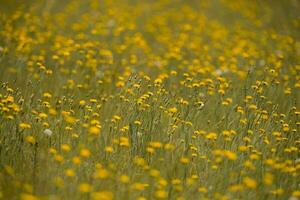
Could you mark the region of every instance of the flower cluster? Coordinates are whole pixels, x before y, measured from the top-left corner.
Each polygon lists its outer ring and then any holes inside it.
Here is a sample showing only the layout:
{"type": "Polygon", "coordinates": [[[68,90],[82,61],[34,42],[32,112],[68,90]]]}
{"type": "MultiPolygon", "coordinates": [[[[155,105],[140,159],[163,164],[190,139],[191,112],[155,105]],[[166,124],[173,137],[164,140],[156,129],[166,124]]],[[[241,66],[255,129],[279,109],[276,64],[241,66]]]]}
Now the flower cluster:
{"type": "Polygon", "coordinates": [[[0,199],[40,200],[83,199],[101,200],[124,199],[146,200],[151,199],[220,199],[281,199],[300,200],[300,195],[300,95],[300,5],[298,1],[289,0],[283,1],[177,0],[144,1],[122,0],[118,1],[104,0],[29,1],[23,6],[17,0],[1,2],[0,28],[0,199]]]}

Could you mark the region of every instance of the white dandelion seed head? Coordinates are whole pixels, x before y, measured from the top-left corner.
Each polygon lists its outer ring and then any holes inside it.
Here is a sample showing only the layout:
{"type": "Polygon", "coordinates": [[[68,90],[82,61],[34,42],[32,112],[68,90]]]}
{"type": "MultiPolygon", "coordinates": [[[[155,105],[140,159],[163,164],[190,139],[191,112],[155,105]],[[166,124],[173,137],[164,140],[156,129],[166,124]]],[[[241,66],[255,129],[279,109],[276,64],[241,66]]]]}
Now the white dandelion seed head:
{"type": "Polygon", "coordinates": [[[297,197],[293,196],[292,196],[288,199],[291,200],[299,200],[297,197]]]}
{"type": "Polygon", "coordinates": [[[137,132],[137,136],[140,137],[142,136],[142,133],[141,132],[137,132]]]}
{"type": "Polygon", "coordinates": [[[45,129],[44,132],[45,135],[50,137],[53,133],[50,129],[45,129]]]}
{"type": "Polygon", "coordinates": [[[215,72],[216,74],[220,76],[221,75],[224,73],[221,69],[217,69],[215,72]]]}
{"type": "Polygon", "coordinates": [[[204,96],[205,98],[205,94],[203,93],[199,93],[199,97],[203,98],[204,96]]]}

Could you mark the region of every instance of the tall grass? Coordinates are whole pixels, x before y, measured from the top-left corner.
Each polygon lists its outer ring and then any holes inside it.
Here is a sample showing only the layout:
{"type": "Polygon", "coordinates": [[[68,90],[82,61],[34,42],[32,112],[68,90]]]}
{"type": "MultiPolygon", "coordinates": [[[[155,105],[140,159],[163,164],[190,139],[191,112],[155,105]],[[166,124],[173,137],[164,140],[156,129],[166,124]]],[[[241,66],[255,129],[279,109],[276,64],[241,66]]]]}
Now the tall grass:
{"type": "Polygon", "coordinates": [[[230,1],[224,0],[202,1],[112,1],[80,0],[64,1],[50,0],[46,1],[1,1],[0,30],[0,199],[20,199],[25,200],[48,199],[197,199],[286,199],[295,200],[300,198],[299,177],[299,123],[300,54],[299,31],[300,21],[298,1],[230,1]]]}

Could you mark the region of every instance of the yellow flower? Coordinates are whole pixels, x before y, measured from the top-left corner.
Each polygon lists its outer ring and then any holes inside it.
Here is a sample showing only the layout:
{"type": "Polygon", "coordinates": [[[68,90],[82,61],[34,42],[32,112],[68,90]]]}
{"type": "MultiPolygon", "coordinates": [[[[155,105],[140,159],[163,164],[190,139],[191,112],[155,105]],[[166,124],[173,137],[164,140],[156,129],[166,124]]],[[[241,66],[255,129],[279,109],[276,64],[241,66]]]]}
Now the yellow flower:
{"type": "Polygon", "coordinates": [[[86,101],[84,100],[80,100],[79,103],[80,106],[84,106],[86,103],[86,101]]]}
{"type": "Polygon", "coordinates": [[[84,148],[80,150],[80,154],[81,156],[86,158],[90,157],[91,154],[89,150],[85,148],[84,148]]]}
{"type": "Polygon", "coordinates": [[[96,126],[93,126],[89,128],[89,132],[91,135],[95,135],[96,136],[100,134],[100,128],[96,126]]]}
{"type": "Polygon", "coordinates": [[[249,104],[249,109],[256,110],[257,108],[257,106],[253,104],[251,104],[250,106],[249,104]]]}
{"type": "Polygon", "coordinates": [[[141,125],[141,121],[135,120],[134,123],[136,125],[141,125]]]}
{"type": "Polygon", "coordinates": [[[66,115],[64,119],[65,119],[66,122],[72,124],[76,122],[77,121],[76,118],[72,117],[73,116],[66,115]]]}
{"type": "Polygon", "coordinates": [[[92,186],[90,184],[86,183],[81,183],[78,188],[78,190],[82,193],[87,193],[91,192],[92,188],[92,186]]]}
{"type": "Polygon", "coordinates": [[[172,107],[174,108],[170,108],[169,107],[168,112],[172,114],[178,113],[176,112],[178,111],[176,107],[172,107]]]}
{"type": "Polygon", "coordinates": [[[108,146],[106,147],[105,148],[105,152],[112,153],[113,151],[113,147],[112,146],[108,146]]]}
{"type": "Polygon", "coordinates": [[[39,118],[44,119],[48,117],[46,113],[39,113],[38,117],[39,115],[39,118]]]}
{"type": "Polygon", "coordinates": [[[72,158],[73,165],[74,164],[76,164],[77,165],[81,163],[80,157],[76,156],[72,158]]]}
{"type": "Polygon", "coordinates": [[[126,137],[122,137],[124,136],[120,137],[120,146],[129,147],[129,139],[126,137]]]}
{"type": "Polygon", "coordinates": [[[172,180],[172,184],[175,185],[179,185],[181,182],[181,180],[177,178],[176,178],[172,180]]]}
{"type": "Polygon", "coordinates": [[[130,180],[129,176],[125,175],[121,175],[119,179],[120,181],[120,182],[124,183],[128,183],[130,180]]]}
{"type": "Polygon", "coordinates": [[[92,200],[113,200],[114,195],[113,194],[111,191],[100,191],[98,192],[94,192],[91,194],[92,200]]]}
{"type": "Polygon", "coordinates": [[[245,177],[243,180],[244,185],[249,188],[251,189],[255,189],[257,186],[257,184],[255,180],[249,177],[245,177]]]}
{"type": "Polygon", "coordinates": [[[50,107],[48,111],[50,115],[57,115],[57,111],[55,109],[51,108],[50,107]]]}
{"type": "Polygon", "coordinates": [[[162,190],[158,190],[155,192],[155,196],[159,199],[164,199],[168,197],[168,193],[166,191],[162,190]]]}
{"type": "Polygon", "coordinates": [[[151,147],[147,147],[146,150],[148,153],[153,154],[155,151],[155,149],[151,147]]]}
{"type": "Polygon", "coordinates": [[[30,129],[31,127],[31,125],[26,123],[20,123],[19,126],[21,129],[30,129]]]}
{"type": "Polygon", "coordinates": [[[35,144],[36,142],[35,138],[32,136],[26,136],[25,139],[25,141],[31,144],[35,144]]]}
{"type": "Polygon", "coordinates": [[[279,189],[271,190],[270,192],[271,194],[276,195],[282,195],[284,192],[285,191],[281,188],[277,188],[279,189]]]}
{"type": "Polygon", "coordinates": [[[65,173],[66,175],[66,176],[70,177],[74,177],[75,175],[75,174],[74,170],[70,169],[66,169],[65,173]]]}
{"type": "Polygon", "coordinates": [[[273,176],[271,173],[266,173],[263,179],[263,182],[267,185],[271,185],[273,182],[274,177],[273,176]]]}
{"type": "Polygon", "coordinates": [[[114,122],[121,120],[121,117],[117,115],[114,115],[111,121],[114,122]]]}
{"type": "Polygon", "coordinates": [[[161,142],[155,141],[151,142],[150,141],[149,146],[150,146],[154,148],[161,148],[162,146],[161,142]]]}
{"type": "Polygon", "coordinates": [[[21,200],[38,200],[41,199],[31,194],[22,193],[20,197],[21,200]]]}
{"type": "Polygon", "coordinates": [[[229,160],[236,160],[237,158],[237,156],[234,152],[230,151],[225,151],[224,154],[229,160]]]}
{"type": "Polygon", "coordinates": [[[137,200],[147,200],[145,197],[141,196],[136,199],[137,200]]]}
{"type": "Polygon", "coordinates": [[[60,155],[55,155],[54,157],[55,161],[60,162],[60,163],[64,161],[64,158],[60,155]]]}
{"type": "Polygon", "coordinates": [[[160,85],[162,83],[162,79],[160,78],[158,78],[154,80],[154,82],[156,85],[160,85]]]}
{"type": "Polygon", "coordinates": [[[67,144],[62,144],[61,149],[64,151],[69,152],[71,149],[71,147],[67,144]]]}
{"type": "Polygon", "coordinates": [[[160,171],[155,169],[151,169],[149,173],[151,175],[149,176],[155,177],[159,177],[160,175],[160,171]]]}
{"type": "Polygon", "coordinates": [[[125,82],[123,81],[119,81],[116,83],[116,87],[121,88],[125,86],[125,82]]]}
{"type": "Polygon", "coordinates": [[[229,188],[229,191],[235,192],[239,192],[243,190],[243,185],[239,184],[237,184],[229,186],[228,190],[229,188]]]}
{"type": "Polygon", "coordinates": [[[141,191],[145,190],[145,188],[149,186],[149,185],[145,183],[136,182],[132,184],[131,187],[132,189],[141,191]]]}
{"type": "Polygon", "coordinates": [[[207,189],[204,187],[199,187],[198,190],[198,192],[203,193],[207,193],[207,189]]]}
{"type": "Polygon", "coordinates": [[[100,170],[99,168],[96,172],[95,171],[94,178],[99,179],[105,179],[109,177],[110,175],[109,171],[105,170],[107,169],[102,168],[100,170]]]}
{"type": "Polygon", "coordinates": [[[239,150],[243,152],[248,150],[248,147],[246,146],[239,146],[239,150]]]}
{"type": "Polygon", "coordinates": [[[44,94],[43,92],[43,97],[47,98],[51,98],[52,96],[50,93],[46,92],[44,94]]]}
{"type": "Polygon", "coordinates": [[[186,157],[181,157],[180,160],[181,163],[184,164],[188,164],[189,163],[189,159],[186,157]]]}
{"type": "Polygon", "coordinates": [[[208,133],[205,137],[209,140],[216,140],[217,138],[217,134],[212,132],[210,133],[208,133]]]}
{"type": "Polygon", "coordinates": [[[139,166],[143,166],[147,163],[146,162],[142,157],[135,157],[134,159],[134,163],[139,166]]]}
{"type": "Polygon", "coordinates": [[[97,99],[92,98],[91,100],[90,98],[90,102],[93,103],[97,103],[97,99]]]}
{"type": "Polygon", "coordinates": [[[13,103],[14,101],[14,97],[12,96],[6,96],[8,97],[4,100],[6,101],[2,101],[4,102],[13,103]]]}
{"type": "Polygon", "coordinates": [[[173,150],[175,148],[173,144],[168,143],[164,145],[164,149],[167,150],[173,150]]]}
{"type": "Polygon", "coordinates": [[[292,196],[295,197],[300,197],[300,190],[295,190],[297,191],[293,191],[292,196]]]}

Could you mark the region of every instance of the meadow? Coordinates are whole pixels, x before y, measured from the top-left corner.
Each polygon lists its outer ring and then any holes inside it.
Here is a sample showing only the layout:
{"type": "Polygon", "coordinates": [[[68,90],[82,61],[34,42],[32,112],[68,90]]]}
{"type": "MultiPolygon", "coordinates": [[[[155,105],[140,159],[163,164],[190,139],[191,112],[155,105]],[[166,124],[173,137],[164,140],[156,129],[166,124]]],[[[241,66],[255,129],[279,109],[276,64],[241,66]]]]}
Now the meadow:
{"type": "Polygon", "coordinates": [[[146,200],[157,199],[192,200],[248,200],[300,200],[300,192],[300,1],[294,0],[157,0],[27,0],[0,0],[0,200],[146,200]]]}

